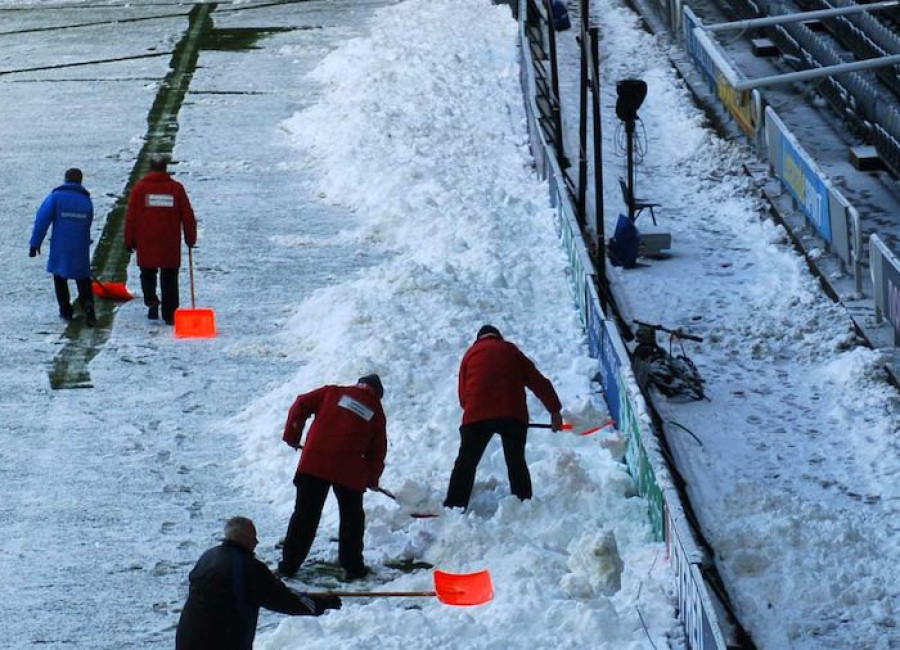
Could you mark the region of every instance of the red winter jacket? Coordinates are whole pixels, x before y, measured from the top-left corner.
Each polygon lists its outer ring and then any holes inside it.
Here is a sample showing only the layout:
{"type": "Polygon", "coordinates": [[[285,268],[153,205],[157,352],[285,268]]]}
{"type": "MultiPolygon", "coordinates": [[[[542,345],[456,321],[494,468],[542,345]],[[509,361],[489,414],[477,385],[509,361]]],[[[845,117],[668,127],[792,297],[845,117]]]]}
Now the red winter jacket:
{"type": "Polygon", "coordinates": [[[383,470],[387,447],[385,415],[378,397],[368,387],[327,385],[311,392],[298,396],[290,410],[282,439],[293,448],[299,445],[305,423],[311,414],[315,417],[306,438],[296,474],[308,474],[362,492],[368,487],[377,487],[383,470]]]}
{"type": "Polygon", "coordinates": [[[179,268],[181,264],[181,238],[183,229],[184,241],[190,247],[195,246],[197,234],[194,214],[183,186],[166,172],[151,171],[135,184],[129,197],[125,221],[124,244],[126,248],[137,250],[137,265],[142,268],[179,268]]]}
{"type": "Polygon", "coordinates": [[[463,409],[462,425],[497,418],[513,418],[524,423],[528,422],[525,388],[530,389],[538,398],[551,414],[560,412],[561,404],[556,392],[550,381],[539,372],[533,362],[512,343],[493,336],[488,336],[479,339],[467,350],[460,365],[458,390],[460,404],[463,409]]]}

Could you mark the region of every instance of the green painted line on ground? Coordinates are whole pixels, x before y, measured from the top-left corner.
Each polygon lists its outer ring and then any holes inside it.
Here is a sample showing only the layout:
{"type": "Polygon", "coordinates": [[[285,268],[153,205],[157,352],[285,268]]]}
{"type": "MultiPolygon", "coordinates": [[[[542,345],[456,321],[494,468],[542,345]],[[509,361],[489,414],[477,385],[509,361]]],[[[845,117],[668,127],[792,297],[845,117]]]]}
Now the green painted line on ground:
{"type": "MultiPolygon", "coordinates": [[[[195,5],[190,12],[188,29],[174,50],[170,64],[170,70],[161,85],[149,114],[147,135],[125,187],[108,214],[92,260],[93,277],[108,281],[125,281],[130,257],[123,245],[124,219],[127,202],[132,186],[149,168],[149,157],[157,153],[172,155],[178,128],[177,117],[196,67],[204,34],[213,29],[212,13],[218,5],[211,3],[195,5]]],[[[92,387],[88,366],[108,341],[114,318],[114,303],[96,299],[97,324],[94,328],[87,328],[80,319],[71,322],[62,336],[65,344],[53,359],[49,372],[50,385],[54,389],[87,388],[92,387]]]]}

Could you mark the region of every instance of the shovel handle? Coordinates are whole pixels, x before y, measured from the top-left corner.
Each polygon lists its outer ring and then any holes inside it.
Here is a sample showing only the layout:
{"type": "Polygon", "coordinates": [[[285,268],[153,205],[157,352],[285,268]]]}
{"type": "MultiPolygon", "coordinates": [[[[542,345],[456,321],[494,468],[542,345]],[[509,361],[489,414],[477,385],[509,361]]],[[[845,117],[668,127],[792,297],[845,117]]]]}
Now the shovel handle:
{"type": "MultiPolygon", "coordinates": [[[[398,503],[399,501],[395,494],[384,488],[380,487],[369,488],[375,491],[381,493],[398,503]]],[[[411,512],[413,513],[409,513],[411,517],[416,518],[434,518],[439,517],[439,514],[429,513],[411,512]]]]}
{"type": "MultiPolygon", "coordinates": [[[[610,418],[605,421],[602,425],[577,432],[577,435],[586,436],[611,426],[615,426],[615,422],[610,418]]],[[[552,425],[548,423],[528,423],[529,428],[544,428],[548,429],[552,428],[552,425]]],[[[563,423],[562,428],[563,431],[572,431],[574,426],[570,423],[563,423]]]]}
{"type": "Polygon", "coordinates": [[[602,425],[585,430],[577,433],[581,436],[586,436],[605,429],[611,426],[615,426],[615,421],[610,418],[605,421],[602,425]]]}
{"type": "Polygon", "coordinates": [[[192,247],[188,246],[189,262],[189,275],[190,283],[191,301],[191,305],[192,309],[196,309],[195,302],[194,277],[193,271],[192,252],[192,247]]]}
{"type": "Polygon", "coordinates": [[[372,488],[372,490],[383,494],[393,500],[398,501],[397,496],[385,488],[379,487],[372,488]]]}
{"type": "Polygon", "coordinates": [[[326,592],[311,592],[306,594],[313,597],[320,596],[357,597],[433,597],[438,594],[434,591],[355,591],[351,592],[337,591],[328,591],[326,592]]]}

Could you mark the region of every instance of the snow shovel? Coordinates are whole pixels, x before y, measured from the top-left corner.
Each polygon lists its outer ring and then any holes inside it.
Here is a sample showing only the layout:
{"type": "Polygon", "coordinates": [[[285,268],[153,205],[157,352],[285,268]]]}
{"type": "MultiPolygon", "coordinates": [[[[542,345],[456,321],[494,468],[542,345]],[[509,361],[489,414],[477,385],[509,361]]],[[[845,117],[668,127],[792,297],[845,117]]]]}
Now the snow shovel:
{"type": "MultiPolygon", "coordinates": [[[[607,419],[602,425],[584,430],[585,431],[578,432],[577,435],[586,436],[606,428],[610,426],[614,426],[615,422],[611,419],[607,419]]],[[[544,428],[548,429],[552,428],[552,424],[548,423],[528,423],[529,428],[544,428]]],[[[574,426],[570,423],[563,423],[562,428],[563,431],[572,431],[574,426]]]]}
{"type": "Polygon", "coordinates": [[[214,338],[216,334],[214,313],[212,309],[198,309],[195,305],[195,295],[192,253],[192,248],[189,247],[189,271],[191,298],[191,309],[176,309],[174,315],[174,335],[179,338],[214,338]]]}
{"type": "MultiPolygon", "coordinates": [[[[372,488],[373,490],[381,493],[393,500],[399,504],[398,498],[391,492],[384,488],[380,487],[375,487],[377,488],[372,488]]],[[[410,516],[414,518],[435,518],[440,516],[438,514],[430,513],[426,513],[410,512],[410,516]]]]}
{"type": "Polygon", "coordinates": [[[489,602],[493,597],[492,583],[488,569],[468,574],[456,574],[435,570],[433,573],[434,591],[364,591],[350,592],[334,591],[315,593],[310,593],[311,596],[368,597],[431,597],[436,596],[440,602],[448,605],[461,606],[470,606],[479,605],[489,602]]]}
{"type": "Polygon", "coordinates": [[[131,300],[133,296],[127,288],[124,283],[118,282],[102,282],[96,278],[92,278],[92,293],[98,298],[122,302],[131,300]]]}

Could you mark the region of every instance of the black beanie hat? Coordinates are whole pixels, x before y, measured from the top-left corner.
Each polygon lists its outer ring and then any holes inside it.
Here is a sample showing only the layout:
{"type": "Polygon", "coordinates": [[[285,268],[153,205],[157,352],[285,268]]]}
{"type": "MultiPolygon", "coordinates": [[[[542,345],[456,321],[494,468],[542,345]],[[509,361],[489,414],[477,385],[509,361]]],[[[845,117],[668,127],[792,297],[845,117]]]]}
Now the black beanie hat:
{"type": "Polygon", "coordinates": [[[160,171],[165,172],[170,161],[169,157],[163,154],[156,153],[151,156],[149,162],[150,171],[160,171]]]}
{"type": "Polygon", "coordinates": [[[502,336],[497,328],[491,325],[483,325],[479,330],[476,337],[476,341],[484,336],[491,335],[495,336],[500,339],[503,340],[502,336]]]}
{"type": "Polygon", "coordinates": [[[358,383],[365,384],[373,389],[379,399],[383,398],[384,390],[380,377],[376,374],[371,374],[359,378],[358,383]]]}

